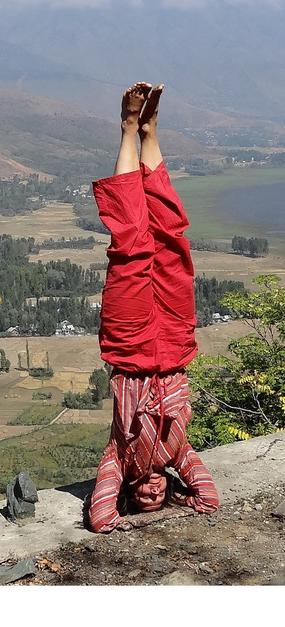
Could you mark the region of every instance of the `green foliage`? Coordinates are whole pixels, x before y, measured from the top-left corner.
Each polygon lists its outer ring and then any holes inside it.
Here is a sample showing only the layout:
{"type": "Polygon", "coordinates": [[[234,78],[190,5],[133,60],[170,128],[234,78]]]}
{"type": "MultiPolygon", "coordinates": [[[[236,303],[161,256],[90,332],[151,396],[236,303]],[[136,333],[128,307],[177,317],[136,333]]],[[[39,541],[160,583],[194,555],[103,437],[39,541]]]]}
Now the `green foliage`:
{"type": "Polygon", "coordinates": [[[48,405],[44,406],[38,405],[39,406],[26,408],[14,419],[7,424],[14,425],[25,425],[29,426],[34,425],[43,425],[47,424],[60,413],[61,407],[53,405],[48,405]]]}
{"type": "Polygon", "coordinates": [[[220,313],[222,316],[230,313],[229,307],[221,303],[222,297],[228,292],[240,292],[241,294],[245,294],[245,288],[242,282],[224,280],[219,282],[214,276],[210,279],[204,275],[195,277],[195,298],[197,314],[198,327],[208,326],[212,321],[212,313],[220,313]]]}
{"type": "Polygon", "coordinates": [[[34,248],[35,243],[33,238],[25,239],[14,239],[4,234],[0,239],[0,333],[4,333],[10,327],[18,327],[19,334],[35,334],[45,336],[54,334],[58,323],[67,319],[72,324],[82,327],[91,333],[98,333],[100,312],[92,307],[85,296],[100,292],[103,286],[98,266],[85,269],[72,263],[67,259],[63,261],[51,261],[46,264],[40,263],[28,263],[27,256],[34,248]],[[36,298],[36,305],[32,305],[26,301],[30,298],[36,298]]]}
{"type": "Polygon", "coordinates": [[[247,253],[251,257],[257,257],[266,256],[269,251],[268,241],[267,239],[252,237],[248,239],[244,237],[238,236],[235,235],[232,239],[232,247],[233,251],[239,254],[243,255],[247,253]]]}
{"type": "Polygon", "coordinates": [[[96,402],[101,402],[103,399],[108,398],[110,392],[109,385],[109,377],[108,373],[104,367],[100,369],[95,369],[92,373],[89,380],[89,384],[93,387],[93,397],[96,402]]]}
{"type": "Polygon", "coordinates": [[[106,368],[95,369],[90,376],[89,381],[90,388],[85,393],[79,393],[67,392],[64,396],[64,405],[69,408],[74,409],[101,409],[103,405],[102,404],[103,399],[110,397],[110,369],[106,363],[106,368]]]}
{"type": "Polygon", "coordinates": [[[9,372],[10,366],[10,362],[6,356],[4,349],[0,349],[0,374],[4,372],[6,373],[9,372]]]}
{"type": "Polygon", "coordinates": [[[29,371],[30,376],[32,376],[36,378],[45,379],[47,379],[52,378],[54,373],[52,369],[50,368],[39,367],[35,368],[30,368],[29,371]]]}
{"type": "Polygon", "coordinates": [[[0,441],[0,493],[4,494],[7,483],[13,479],[18,472],[26,470],[34,481],[38,489],[51,487],[93,478],[95,473],[94,468],[98,463],[109,436],[109,428],[99,425],[62,425],[56,424],[35,430],[29,434],[0,441]]]}
{"type": "Polygon", "coordinates": [[[83,393],[74,393],[70,391],[65,393],[63,402],[65,406],[71,409],[99,409],[102,407],[98,403],[93,394],[92,390],[88,390],[83,393]]]}
{"type": "Polygon", "coordinates": [[[52,394],[51,392],[37,391],[38,392],[34,392],[32,398],[34,400],[49,400],[52,398],[52,394]]]}
{"type": "Polygon", "coordinates": [[[242,319],[253,330],[250,334],[237,340],[232,340],[229,345],[230,356],[209,357],[201,355],[189,366],[189,378],[193,396],[193,405],[194,419],[188,430],[189,439],[199,448],[223,444],[250,436],[255,436],[273,432],[285,426],[285,320],[284,316],[285,306],[285,288],[280,287],[278,276],[270,275],[261,275],[255,281],[259,288],[256,292],[245,294],[235,293],[227,294],[221,302],[230,309],[233,315],[242,319]]]}

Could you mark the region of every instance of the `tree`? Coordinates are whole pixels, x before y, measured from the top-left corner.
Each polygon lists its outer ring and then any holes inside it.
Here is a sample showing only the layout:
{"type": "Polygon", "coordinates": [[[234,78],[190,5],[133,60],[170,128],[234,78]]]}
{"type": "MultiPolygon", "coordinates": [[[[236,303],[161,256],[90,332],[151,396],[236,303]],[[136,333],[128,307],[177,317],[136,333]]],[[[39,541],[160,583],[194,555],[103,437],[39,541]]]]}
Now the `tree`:
{"type": "Polygon", "coordinates": [[[0,349],[0,373],[3,372],[1,373],[5,372],[5,373],[9,372],[10,366],[10,362],[7,358],[4,349],[0,349]]]}
{"type": "Polygon", "coordinates": [[[285,427],[285,288],[280,286],[280,279],[273,275],[261,275],[253,281],[260,288],[250,293],[229,293],[222,299],[223,304],[231,310],[234,316],[244,320],[245,324],[251,329],[251,333],[240,339],[231,341],[229,345],[230,357],[221,356],[215,357],[200,356],[189,366],[189,378],[194,397],[192,405],[194,413],[194,419],[188,430],[190,440],[198,448],[215,445],[273,432],[285,427]]]}
{"type": "Polygon", "coordinates": [[[94,388],[93,393],[93,397],[95,402],[101,402],[104,398],[108,398],[109,394],[109,378],[108,374],[104,368],[100,369],[95,369],[92,373],[89,380],[89,384],[94,388]]]}

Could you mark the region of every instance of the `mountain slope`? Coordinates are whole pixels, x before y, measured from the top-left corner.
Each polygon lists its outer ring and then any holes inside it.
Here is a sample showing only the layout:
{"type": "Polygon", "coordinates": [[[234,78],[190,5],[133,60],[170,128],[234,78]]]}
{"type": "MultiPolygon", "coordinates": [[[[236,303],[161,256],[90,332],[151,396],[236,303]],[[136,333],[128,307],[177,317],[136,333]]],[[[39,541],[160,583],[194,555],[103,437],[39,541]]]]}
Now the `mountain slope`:
{"type": "MultiPolygon", "coordinates": [[[[202,110],[222,112],[227,115],[251,115],[285,120],[285,40],[283,35],[285,24],[285,8],[275,9],[255,3],[209,3],[207,9],[192,8],[185,11],[167,7],[163,9],[158,3],[148,0],[140,7],[128,6],[124,3],[114,3],[106,8],[50,8],[41,4],[17,10],[10,6],[2,8],[3,19],[0,25],[0,38],[9,49],[10,69],[8,76],[4,64],[0,62],[0,81],[2,85],[19,83],[26,90],[76,103],[105,117],[115,117],[116,105],[122,87],[139,78],[146,78],[153,81],[165,81],[167,85],[169,107],[176,110],[176,128],[194,124],[191,106],[202,110]]],[[[172,126],[174,116],[168,112],[168,104],[164,104],[163,123],[172,126]]]]}
{"type": "MultiPolygon", "coordinates": [[[[0,150],[3,155],[2,164],[0,160],[0,178],[7,175],[2,168],[5,162],[5,157],[18,163],[14,173],[18,171],[18,166],[22,166],[53,175],[61,176],[65,175],[91,178],[110,175],[112,171],[120,139],[119,123],[116,124],[83,112],[78,108],[45,98],[31,96],[18,90],[2,90],[0,92],[0,150]]],[[[167,156],[189,157],[194,154],[208,156],[209,152],[197,142],[184,136],[180,132],[160,130],[163,154],[167,156]]]]}

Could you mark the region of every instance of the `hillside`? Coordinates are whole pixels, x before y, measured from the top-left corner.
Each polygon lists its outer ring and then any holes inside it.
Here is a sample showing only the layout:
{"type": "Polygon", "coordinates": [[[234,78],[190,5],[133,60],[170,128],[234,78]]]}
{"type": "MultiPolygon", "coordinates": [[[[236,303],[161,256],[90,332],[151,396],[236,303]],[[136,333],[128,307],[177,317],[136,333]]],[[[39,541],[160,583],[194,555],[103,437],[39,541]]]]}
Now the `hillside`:
{"type": "MultiPolygon", "coordinates": [[[[0,148],[2,160],[0,162],[0,176],[7,176],[7,172],[18,173],[23,166],[23,173],[27,174],[29,169],[40,171],[53,175],[84,176],[88,178],[104,176],[111,173],[119,142],[119,121],[114,123],[83,112],[79,108],[46,98],[32,96],[19,90],[5,89],[0,91],[1,106],[0,111],[0,148]],[[18,162],[13,164],[10,160],[18,162]]],[[[206,148],[202,148],[199,143],[175,131],[161,130],[162,149],[165,155],[184,157],[208,154],[206,148]]],[[[118,112],[120,107],[120,98],[117,102],[118,112]]]]}
{"type": "Polygon", "coordinates": [[[24,1],[1,6],[0,43],[0,85],[5,86],[19,86],[32,93],[46,95],[69,102],[75,103],[104,117],[114,117],[116,113],[115,103],[122,88],[135,80],[144,78],[154,82],[163,80],[169,88],[169,104],[165,107],[163,124],[172,127],[175,117],[179,127],[204,124],[211,112],[215,112],[217,124],[232,116],[252,116],[284,121],[285,89],[284,73],[285,59],[284,27],[285,21],[284,3],[206,1],[201,3],[145,0],[139,3],[129,2],[73,2],[66,3],[62,0],[54,3],[24,1]]]}

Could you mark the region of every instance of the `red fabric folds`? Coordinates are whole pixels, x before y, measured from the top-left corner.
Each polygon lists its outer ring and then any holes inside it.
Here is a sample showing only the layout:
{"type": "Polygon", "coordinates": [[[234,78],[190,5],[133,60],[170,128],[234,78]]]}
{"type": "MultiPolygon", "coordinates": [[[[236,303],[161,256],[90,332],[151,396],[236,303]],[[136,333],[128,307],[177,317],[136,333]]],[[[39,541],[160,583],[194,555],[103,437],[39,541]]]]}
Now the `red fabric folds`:
{"type": "Polygon", "coordinates": [[[196,322],[194,299],[193,270],[189,242],[183,234],[189,224],[182,204],[170,181],[165,165],[161,163],[154,172],[142,164],[140,170],[99,180],[93,184],[94,193],[98,206],[101,220],[111,232],[111,244],[107,252],[109,263],[102,301],[100,338],[101,354],[103,360],[127,372],[167,373],[185,366],[192,360],[197,351],[194,332],[196,322]]]}

